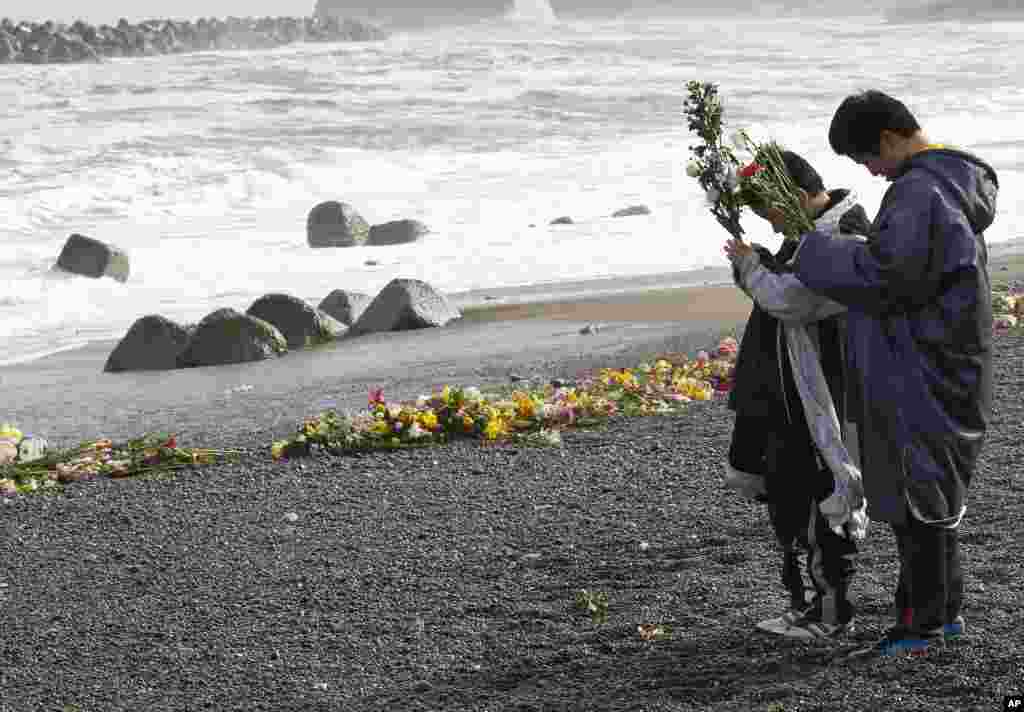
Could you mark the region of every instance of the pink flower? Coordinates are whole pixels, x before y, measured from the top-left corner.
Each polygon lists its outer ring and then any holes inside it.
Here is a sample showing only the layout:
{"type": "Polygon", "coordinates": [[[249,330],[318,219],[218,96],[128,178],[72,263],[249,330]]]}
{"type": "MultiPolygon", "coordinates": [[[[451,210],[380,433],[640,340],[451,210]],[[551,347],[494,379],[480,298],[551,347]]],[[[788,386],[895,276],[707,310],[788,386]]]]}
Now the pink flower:
{"type": "Polygon", "coordinates": [[[372,406],[376,404],[384,404],[383,392],[383,388],[377,388],[375,389],[371,389],[369,393],[368,404],[372,406]]]}

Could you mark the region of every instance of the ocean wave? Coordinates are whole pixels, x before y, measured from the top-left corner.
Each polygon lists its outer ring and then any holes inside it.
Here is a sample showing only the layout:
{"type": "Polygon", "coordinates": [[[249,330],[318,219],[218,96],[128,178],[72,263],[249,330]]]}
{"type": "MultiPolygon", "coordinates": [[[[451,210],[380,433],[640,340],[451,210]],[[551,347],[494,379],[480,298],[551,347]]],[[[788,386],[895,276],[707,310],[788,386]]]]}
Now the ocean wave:
{"type": "Polygon", "coordinates": [[[307,99],[291,97],[269,97],[267,98],[255,99],[245,103],[246,106],[258,108],[274,110],[288,110],[306,108],[337,108],[340,106],[339,102],[333,99],[326,99],[322,98],[314,99],[307,99]]]}

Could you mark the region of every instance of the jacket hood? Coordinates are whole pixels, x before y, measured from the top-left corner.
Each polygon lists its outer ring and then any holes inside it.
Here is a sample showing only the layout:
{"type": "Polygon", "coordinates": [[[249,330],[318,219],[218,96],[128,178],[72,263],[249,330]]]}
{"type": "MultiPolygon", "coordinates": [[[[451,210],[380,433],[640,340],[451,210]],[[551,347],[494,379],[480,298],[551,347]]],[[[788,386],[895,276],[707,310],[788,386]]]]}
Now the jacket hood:
{"type": "Polygon", "coordinates": [[[853,190],[842,190],[830,191],[830,195],[839,199],[814,220],[814,226],[816,231],[836,232],[841,218],[858,204],[858,198],[853,190]]]}
{"type": "Polygon", "coordinates": [[[904,165],[903,174],[915,168],[927,171],[939,179],[958,199],[975,233],[982,233],[991,225],[995,218],[998,187],[998,179],[994,169],[979,158],[967,152],[949,148],[924,150],[909,158],[904,165]]]}

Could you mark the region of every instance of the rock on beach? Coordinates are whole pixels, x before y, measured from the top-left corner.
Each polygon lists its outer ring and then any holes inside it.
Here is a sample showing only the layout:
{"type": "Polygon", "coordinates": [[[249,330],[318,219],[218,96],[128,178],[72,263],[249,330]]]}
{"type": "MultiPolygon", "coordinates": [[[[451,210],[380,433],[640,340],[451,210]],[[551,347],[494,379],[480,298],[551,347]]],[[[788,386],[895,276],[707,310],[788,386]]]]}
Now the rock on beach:
{"type": "Polygon", "coordinates": [[[614,211],[611,217],[621,217],[641,215],[648,215],[652,213],[649,207],[641,204],[642,205],[634,205],[614,211]]]}
{"type": "Polygon", "coordinates": [[[140,370],[163,370],[177,368],[177,360],[188,344],[191,330],[161,315],[147,315],[135,321],[125,335],[110,354],[104,367],[104,372],[118,372],[140,370]]]}
{"type": "Polygon", "coordinates": [[[447,298],[425,282],[413,279],[394,279],[379,293],[349,330],[350,336],[376,332],[438,327],[461,317],[461,312],[449,303],[447,298]]]}
{"type": "Polygon", "coordinates": [[[366,244],[378,246],[404,244],[415,242],[428,233],[429,229],[425,224],[419,221],[410,219],[404,219],[371,226],[366,244]]]}
{"type": "Polygon", "coordinates": [[[68,238],[57,260],[56,267],[68,272],[94,278],[106,276],[123,283],[127,281],[130,273],[130,261],[126,252],[114,246],[86,236],[75,233],[68,238]]]}
{"type": "Polygon", "coordinates": [[[310,212],[307,219],[307,241],[309,246],[314,248],[329,247],[351,247],[365,244],[369,236],[370,227],[366,220],[348,203],[337,201],[326,201],[315,206],[310,212]]]}
{"type": "Polygon", "coordinates": [[[178,367],[191,367],[239,363],[275,358],[287,352],[287,341],[278,329],[264,320],[227,308],[221,308],[206,316],[197,326],[186,348],[177,359],[178,367]]]}
{"type": "Polygon", "coordinates": [[[330,342],[342,336],[348,330],[346,326],[325,312],[308,304],[304,301],[291,295],[274,293],[265,295],[254,302],[247,311],[247,315],[261,319],[277,328],[285,338],[289,349],[298,349],[330,342]]]}
{"type": "Polygon", "coordinates": [[[370,295],[342,289],[335,289],[319,303],[318,308],[346,326],[351,326],[361,315],[373,300],[370,295]]]}

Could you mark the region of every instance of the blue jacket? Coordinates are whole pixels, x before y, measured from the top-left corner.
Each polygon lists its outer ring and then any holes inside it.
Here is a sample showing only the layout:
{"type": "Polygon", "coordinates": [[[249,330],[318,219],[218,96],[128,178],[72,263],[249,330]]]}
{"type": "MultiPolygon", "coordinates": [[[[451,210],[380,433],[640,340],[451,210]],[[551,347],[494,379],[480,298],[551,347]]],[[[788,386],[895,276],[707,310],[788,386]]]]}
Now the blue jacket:
{"type": "Polygon", "coordinates": [[[995,219],[998,179],[992,168],[974,156],[951,148],[928,149],[909,158],[884,196],[866,243],[815,233],[805,236],[795,258],[795,273],[806,286],[848,307],[848,367],[860,392],[852,400],[861,437],[864,486],[871,519],[903,525],[910,516],[937,526],[956,527],[965,509],[967,493],[991,413],[991,367],[992,309],[984,232],[995,219]]]}

